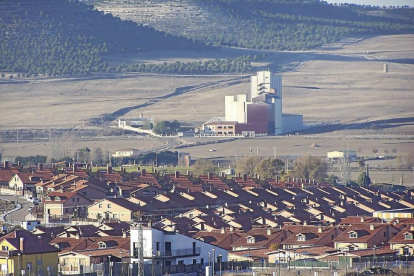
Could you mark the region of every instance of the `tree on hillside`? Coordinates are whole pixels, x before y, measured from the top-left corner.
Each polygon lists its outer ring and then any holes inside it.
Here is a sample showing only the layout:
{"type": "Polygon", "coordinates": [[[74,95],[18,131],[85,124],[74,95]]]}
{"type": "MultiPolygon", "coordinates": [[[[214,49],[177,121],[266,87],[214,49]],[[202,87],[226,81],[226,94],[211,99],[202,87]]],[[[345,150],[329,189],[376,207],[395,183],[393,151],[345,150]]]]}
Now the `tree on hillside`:
{"type": "Polygon", "coordinates": [[[249,175],[253,175],[255,171],[256,166],[258,165],[263,158],[259,156],[253,156],[251,157],[246,157],[242,159],[239,160],[236,165],[236,172],[239,173],[246,173],[249,175]]]}
{"type": "Polygon", "coordinates": [[[285,163],[279,159],[278,159],[267,158],[260,161],[255,168],[255,173],[261,177],[262,178],[267,179],[272,178],[279,174],[283,171],[285,163]]]}
{"type": "Polygon", "coordinates": [[[293,177],[311,179],[315,179],[321,182],[325,178],[328,170],[328,165],[325,161],[318,157],[310,156],[303,156],[298,158],[295,162],[295,166],[293,172],[293,177]]]}
{"type": "Polygon", "coordinates": [[[93,151],[92,158],[94,166],[95,165],[100,166],[104,165],[104,161],[103,152],[101,148],[95,148],[93,151]]]}
{"type": "Polygon", "coordinates": [[[192,171],[194,175],[194,176],[205,175],[209,173],[210,172],[215,172],[216,170],[216,168],[214,164],[211,160],[206,160],[208,159],[200,158],[202,159],[198,159],[192,167],[192,171]]]}
{"type": "Polygon", "coordinates": [[[367,185],[371,184],[371,180],[369,176],[367,176],[366,172],[362,172],[359,176],[357,181],[358,185],[363,186],[369,186],[367,185]]]}
{"type": "Polygon", "coordinates": [[[337,184],[337,177],[335,175],[331,174],[328,179],[328,181],[331,185],[336,186],[337,184]]]}

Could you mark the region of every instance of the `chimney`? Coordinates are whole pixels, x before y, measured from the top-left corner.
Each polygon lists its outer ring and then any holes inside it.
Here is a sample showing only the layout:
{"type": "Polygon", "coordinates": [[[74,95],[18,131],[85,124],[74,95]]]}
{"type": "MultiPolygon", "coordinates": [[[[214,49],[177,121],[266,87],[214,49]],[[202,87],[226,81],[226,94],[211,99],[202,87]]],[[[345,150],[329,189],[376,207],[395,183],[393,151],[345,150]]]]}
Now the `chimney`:
{"type": "Polygon", "coordinates": [[[179,171],[175,171],[175,178],[179,178],[179,171]]]}
{"type": "Polygon", "coordinates": [[[41,245],[43,244],[42,236],[38,235],[40,236],[37,236],[38,240],[38,244],[41,245]]]}
{"type": "Polygon", "coordinates": [[[73,172],[76,172],[77,170],[77,164],[73,163],[73,172]]]}
{"type": "Polygon", "coordinates": [[[245,172],[243,175],[243,181],[247,181],[247,175],[245,172]]]}
{"type": "Polygon", "coordinates": [[[76,239],[80,239],[80,234],[78,233],[80,232],[76,233],[76,239]]]}
{"type": "Polygon", "coordinates": [[[362,224],[364,221],[365,221],[363,216],[362,218],[361,216],[360,220],[362,224]]]}
{"type": "Polygon", "coordinates": [[[225,234],[225,227],[221,227],[221,234],[225,234]]]}
{"type": "Polygon", "coordinates": [[[19,167],[22,166],[22,162],[21,161],[17,161],[17,164],[19,167]]]}
{"type": "Polygon", "coordinates": [[[122,231],[122,237],[125,238],[127,237],[127,234],[125,230],[123,228],[122,231]]]}
{"type": "Polygon", "coordinates": [[[43,170],[43,163],[38,163],[38,170],[41,171],[43,170]]]}
{"type": "Polygon", "coordinates": [[[212,180],[213,178],[213,173],[212,172],[208,172],[208,180],[212,180]]]}
{"type": "Polygon", "coordinates": [[[372,232],[375,228],[373,223],[371,223],[370,225],[370,229],[372,232]]]}
{"type": "Polygon", "coordinates": [[[141,174],[143,176],[147,175],[146,174],[146,169],[142,169],[141,174]]]}
{"type": "Polygon", "coordinates": [[[234,231],[234,227],[232,226],[230,226],[229,229],[230,232],[233,232],[234,231]]]}
{"type": "Polygon", "coordinates": [[[267,234],[269,237],[272,233],[271,232],[271,228],[267,228],[267,234]]]}
{"type": "Polygon", "coordinates": [[[9,161],[4,161],[4,169],[7,169],[9,166],[9,161]]]}
{"type": "Polygon", "coordinates": [[[307,221],[305,219],[303,222],[304,227],[305,226],[307,226],[307,221]]]}
{"type": "Polygon", "coordinates": [[[318,226],[318,233],[322,233],[323,231],[322,226],[318,226]]]}
{"type": "Polygon", "coordinates": [[[112,168],[108,163],[107,168],[107,174],[112,174],[112,168]]]}
{"type": "Polygon", "coordinates": [[[221,172],[221,177],[224,178],[226,177],[226,173],[225,172],[221,172]]]}

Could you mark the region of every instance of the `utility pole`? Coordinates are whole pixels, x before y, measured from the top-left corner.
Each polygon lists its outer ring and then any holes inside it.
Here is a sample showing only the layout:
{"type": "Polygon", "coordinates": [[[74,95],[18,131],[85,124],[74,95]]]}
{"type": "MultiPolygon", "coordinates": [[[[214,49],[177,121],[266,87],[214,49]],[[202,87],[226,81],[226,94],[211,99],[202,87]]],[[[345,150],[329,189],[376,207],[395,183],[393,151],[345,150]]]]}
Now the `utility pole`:
{"type": "Polygon", "coordinates": [[[277,157],[277,147],[273,147],[274,155],[274,159],[278,158],[277,157]]]}
{"type": "MultiPolygon", "coordinates": [[[[236,148],[236,163],[238,160],[238,148],[236,148]]],[[[413,170],[414,172],[414,168],[413,166],[413,170]]]]}
{"type": "Polygon", "coordinates": [[[140,221],[138,224],[138,241],[137,256],[138,262],[137,260],[138,266],[138,274],[139,276],[143,276],[144,274],[144,260],[143,235],[143,231],[142,224],[140,221]]]}

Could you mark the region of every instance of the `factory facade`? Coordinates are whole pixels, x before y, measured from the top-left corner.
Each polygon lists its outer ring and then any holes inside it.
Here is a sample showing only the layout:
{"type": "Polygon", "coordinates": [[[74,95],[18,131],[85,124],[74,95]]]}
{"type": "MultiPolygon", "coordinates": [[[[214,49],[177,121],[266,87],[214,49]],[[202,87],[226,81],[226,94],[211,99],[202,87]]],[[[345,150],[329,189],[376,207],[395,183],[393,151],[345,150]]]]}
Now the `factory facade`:
{"type": "Polygon", "coordinates": [[[268,135],[278,135],[293,132],[303,129],[303,115],[287,114],[282,114],[282,76],[273,74],[269,71],[259,71],[256,75],[251,77],[251,89],[250,98],[245,94],[234,96],[225,96],[225,117],[216,117],[211,119],[202,125],[201,135],[224,136],[232,136],[241,135],[245,136],[268,135]]]}

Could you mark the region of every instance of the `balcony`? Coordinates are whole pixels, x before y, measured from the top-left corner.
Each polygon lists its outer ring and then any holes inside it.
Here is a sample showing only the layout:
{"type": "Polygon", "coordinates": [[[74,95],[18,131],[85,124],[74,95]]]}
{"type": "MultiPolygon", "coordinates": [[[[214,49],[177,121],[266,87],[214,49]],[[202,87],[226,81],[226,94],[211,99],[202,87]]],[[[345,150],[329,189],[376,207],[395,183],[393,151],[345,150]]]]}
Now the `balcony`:
{"type": "MultiPolygon", "coordinates": [[[[198,248],[192,248],[180,249],[168,251],[157,251],[153,250],[153,251],[149,250],[143,252],[144,256],[144,258],[148,259],[155,258],[172,258],[181,257],[192,256],[196,256],[200,255],[201,247],[196,247],[198,248]]],[[[134,249],[134,252],[133,257],[137,259],[138,253],[137,249],[134,249]]]]}

